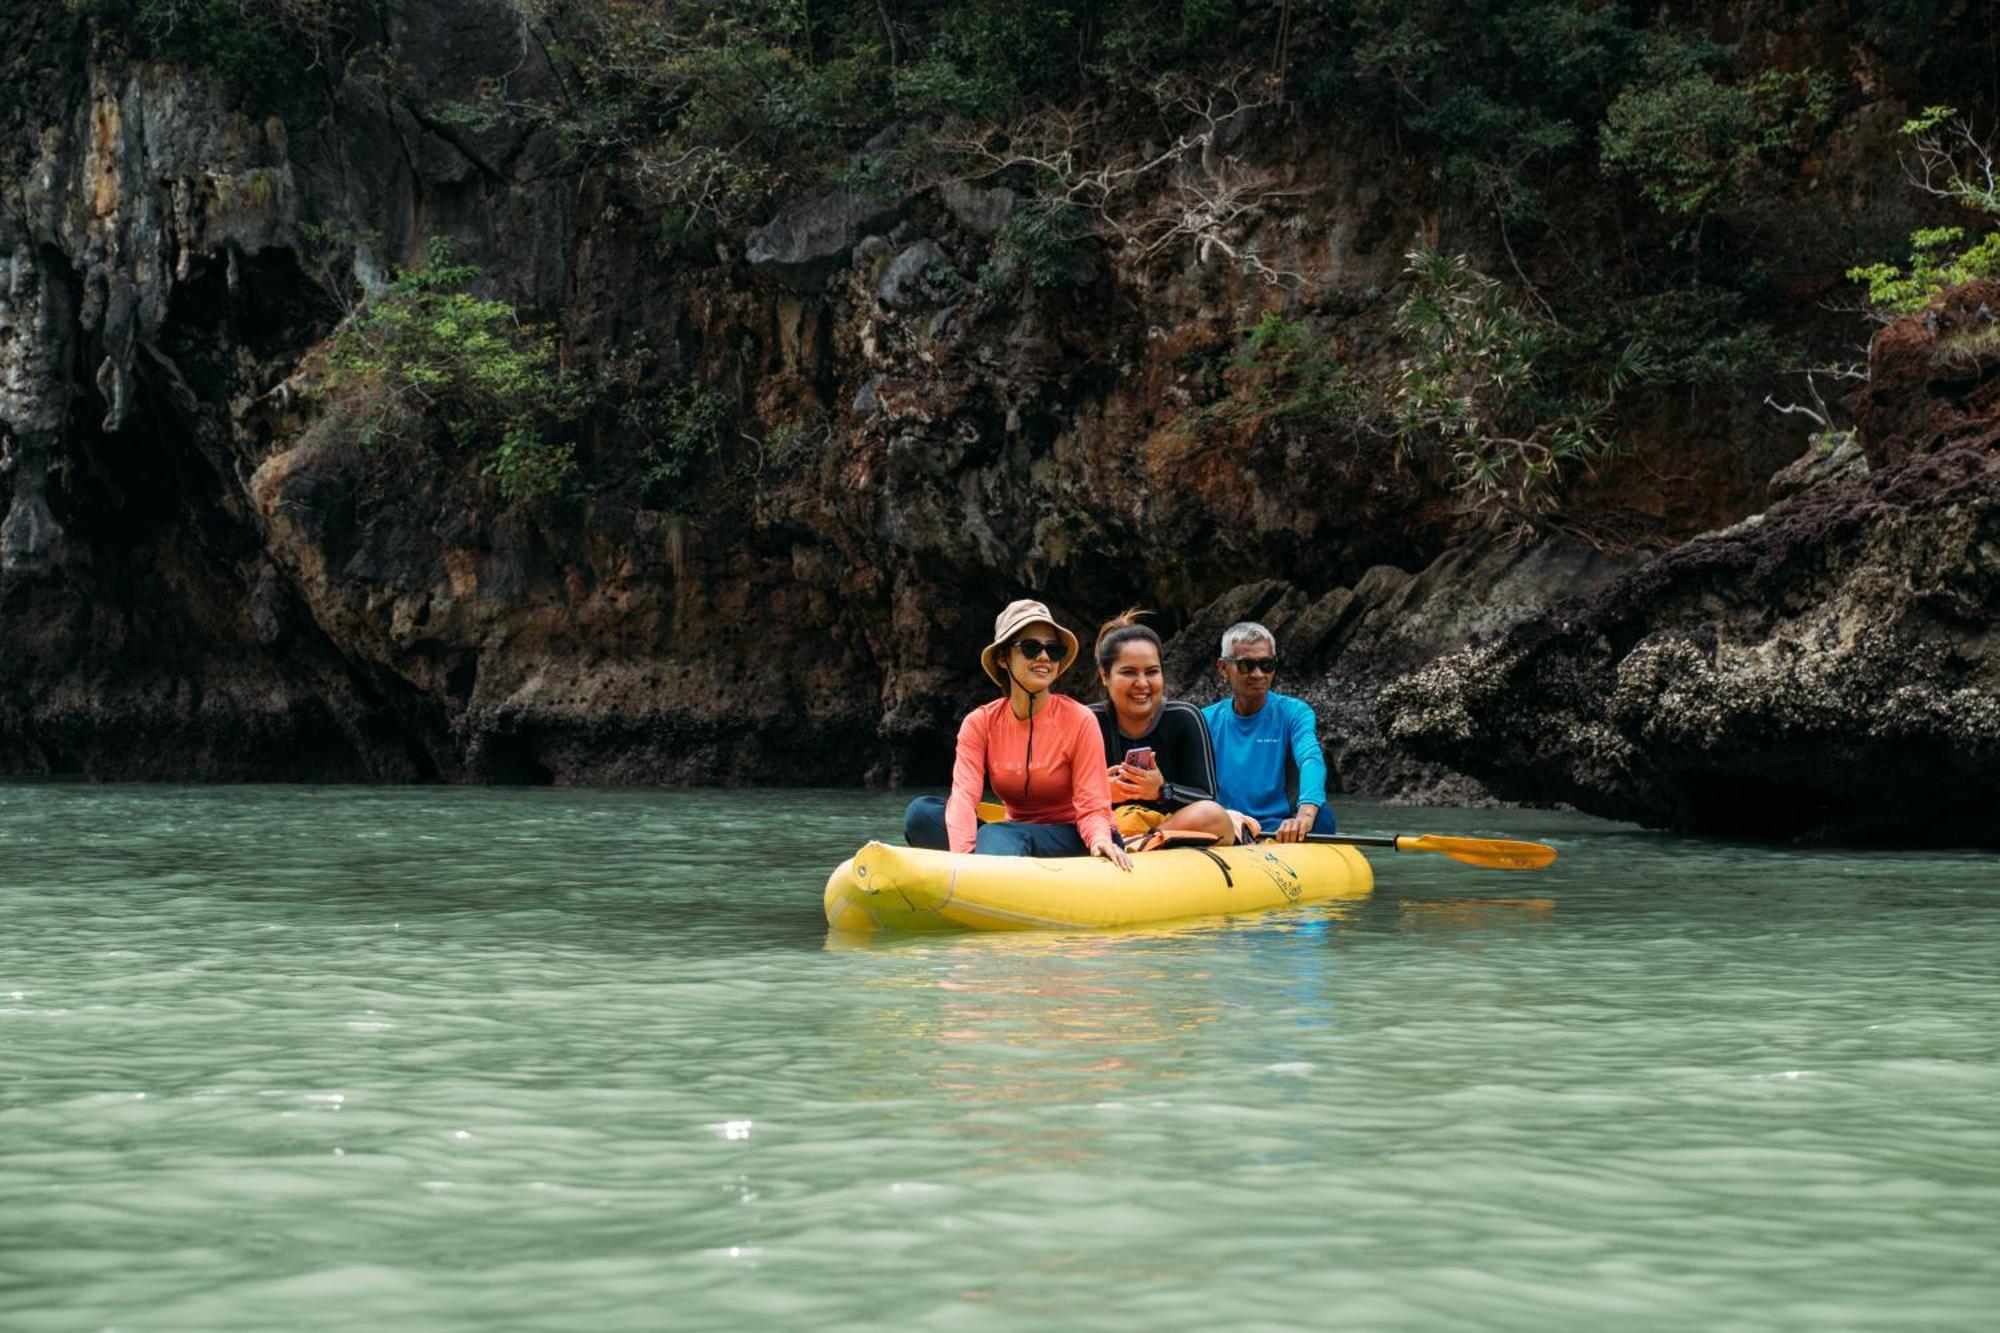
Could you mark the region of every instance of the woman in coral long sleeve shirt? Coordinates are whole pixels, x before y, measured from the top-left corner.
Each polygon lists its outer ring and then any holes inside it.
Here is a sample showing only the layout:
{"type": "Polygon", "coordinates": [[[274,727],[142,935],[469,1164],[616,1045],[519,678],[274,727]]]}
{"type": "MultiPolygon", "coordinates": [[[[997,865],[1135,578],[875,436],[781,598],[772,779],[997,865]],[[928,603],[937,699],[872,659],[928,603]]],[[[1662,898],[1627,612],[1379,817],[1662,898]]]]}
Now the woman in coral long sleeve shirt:
{"type": "Polygon", "coordinates": [[[922,797],[912,802],[906,814],[906,840],[913,846],[1002,855],[1057,856],[1098,855],[1130,870],[1130,862],[1112,828],[1104,745],[1094,714],[1076,700],[1053,692],[1054,682],[1078,656],[1078,642],[1038,601],[1022,600],[1010,604],[996,620],[993,642],[981,653],[982,668],[1007,695],[970,712],[960,727],[950,798],[922,797]],[[1006,807],[1007,821],[979,825],[975,809],[989,783],[1006,807]]]}

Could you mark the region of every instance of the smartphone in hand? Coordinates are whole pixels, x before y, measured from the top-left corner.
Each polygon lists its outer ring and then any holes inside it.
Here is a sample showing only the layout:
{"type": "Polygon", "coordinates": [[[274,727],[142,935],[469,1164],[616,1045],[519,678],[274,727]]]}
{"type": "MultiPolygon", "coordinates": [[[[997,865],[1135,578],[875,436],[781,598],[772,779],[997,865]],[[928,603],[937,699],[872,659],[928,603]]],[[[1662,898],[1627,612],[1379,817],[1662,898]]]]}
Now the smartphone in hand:
{"type": "Polygon", "coordinates": [[[1154,752],[1151,747],[1142,746],[1133,748],[1126,753],[1124,762],[1136,768],[1151,769],[1155,766],[1154,752]]]}

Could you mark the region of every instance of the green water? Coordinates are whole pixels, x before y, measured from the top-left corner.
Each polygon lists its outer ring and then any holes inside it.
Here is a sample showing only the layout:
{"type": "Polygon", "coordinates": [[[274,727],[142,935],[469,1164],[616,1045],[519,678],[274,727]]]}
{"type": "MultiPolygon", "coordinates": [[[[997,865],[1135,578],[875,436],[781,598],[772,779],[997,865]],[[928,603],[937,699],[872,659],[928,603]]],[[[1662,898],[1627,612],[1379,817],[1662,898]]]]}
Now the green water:
{"type": "Polygon", "coordinates": [[[1537,875],[1497,875],[1418,855],[1378,861],[1379,893],[1364,905],[1140,934],[829,940],[818,911],[824,872],[863,839],[895,829],[901,799],[870,794],[8,787],[0,790],[0,1320],[7,1330],[289,1329],[1196,1328],[1986,1328],[2000,1302],[2000,864],[1993,855],[1800,852],[1663,837],[1569,815],[1344,809],[1351,829],[1545,835],[1563,858],[1537,875]]]}

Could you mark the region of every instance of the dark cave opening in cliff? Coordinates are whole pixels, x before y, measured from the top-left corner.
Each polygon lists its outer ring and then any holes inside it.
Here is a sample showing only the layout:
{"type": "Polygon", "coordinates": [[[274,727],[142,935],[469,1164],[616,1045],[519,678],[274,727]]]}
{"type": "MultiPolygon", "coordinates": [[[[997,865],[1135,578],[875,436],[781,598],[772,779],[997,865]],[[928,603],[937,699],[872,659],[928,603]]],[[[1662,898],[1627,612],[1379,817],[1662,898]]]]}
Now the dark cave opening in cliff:
{"type": "Polygon", "coordinates": [[[344,313],[322,284],[306,273],[293,250],[277,248],[248,253],[233,249],[192,266],[189,276],[176,283],[160,340],[182,354],[213,357],[217,371],[240,376],[235,351],[245,349],[270,376],[290,373],[307,350],[325,336],[344,313]]]}
{"type": "Polygon", "coordinates": [[[103,429],[106,402],[91,389],[77,395],[71,419],[69,459],[60,488],[51,488],[58,515],[75,548],[93,553],[92,566],[130,571],[97,591],[100,598],[112,605],[157,604],[188,588],[186,561],[176,578],[164,578],[169,553],[193,554],[204,565],[223,549],[247,545],[252,536],[218,510],[223,482],[212,461],[203,456],[189,423],[157,378],[141,366],[132,378],[132,404],[120,429],[103,429]]]}
{"type": "MultiPolygon", "coordinates": [[[[244,351],[266,378],[287,373],[339,313],[287,250],[256,254],[209,259],[175,285],[158,335],[138,346],[130,362],[132,402],[117,430],[102,427],[110,406],[97,386],[96,365],[115,351],[93,341],[78,345],[69,375],[75,388],[69,435],[80,463],[66,478],[64,524],[92,549],[136,549],[172,542],[192,518],[198,544],[230,560],[256,545],[245,521],[228,512],[234,454],[226,412],[233,397],[261,386],[245,382],[244,351]]],[[[73,285],[71,301],[80,301],[83,293],[73,285]]]]}
{"type": "Polygon", "coordinates": [[[79,758],[50,740],[42,739],[33,742],[42,762],[40,775],[53,778],[80,778],[86,776],[85,766],[79,758]]]}
{"type": "Polygon", "coordinates": [[[484,737],[480,745],[477,777],[495,785],[516,786],[548,786],[554,784],[555,772],[541,760],[533,737],[512,731],[496,731],[484,737]]]}

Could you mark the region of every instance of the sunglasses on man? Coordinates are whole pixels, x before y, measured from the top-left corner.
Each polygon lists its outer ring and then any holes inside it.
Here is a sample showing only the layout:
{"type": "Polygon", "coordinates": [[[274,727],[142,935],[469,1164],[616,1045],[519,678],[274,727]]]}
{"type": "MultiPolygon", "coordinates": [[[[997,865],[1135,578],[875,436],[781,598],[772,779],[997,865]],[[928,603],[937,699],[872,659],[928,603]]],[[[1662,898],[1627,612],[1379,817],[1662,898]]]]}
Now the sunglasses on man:
{"type": "Polygon", "coordinates": [[[1241,657],[1232,657],[1224,659],[1239,670],[1248,673],[1275,674],[1279,665],[1279,660],[1276,656],[1251,658],[1241,657]]]}

